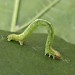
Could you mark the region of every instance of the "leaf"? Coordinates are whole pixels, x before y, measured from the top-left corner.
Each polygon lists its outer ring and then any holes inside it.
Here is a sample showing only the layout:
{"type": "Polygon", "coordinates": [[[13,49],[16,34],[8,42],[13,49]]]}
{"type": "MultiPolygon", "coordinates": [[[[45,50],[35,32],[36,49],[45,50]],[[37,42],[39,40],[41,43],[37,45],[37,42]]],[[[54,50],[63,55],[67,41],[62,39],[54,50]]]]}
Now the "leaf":
{"type": "MultiPolygon", "coordinates": [[[[75,3],[74,5],[75,1],[73,0],[65,0],[67,1],[63,0],[59,0],[61,1],[53,7],[43,14],[40,18],[50,21],[54,27],[55,31],[55,34],[60,37],[64,39],[65,41],[75,44],[75,38],[74,40],[75,34],[75,21],[74,23],[75,15],[75,9],[74,11],[75,3]]],[[[56,0],[21,0],[19,13],[17,25],[17,28],[21,28],[19,27],[24,26],[24,24],[26,25],[35,17],[43,10],[54,1],[56,0]]],[[[0,5],[0,12],[1,10],[0,17],[0,29],[9,30],[10,30],[10,27],[13,10],[11,10],[15,8],[13,8],[14,4],[14,0],[10,1],[11,0],[8,0],[4,1],[6,0],[1,0],[0,5]],[[5,5],[6,4],[8,5],[5,5]],[[7,12],[8,11],[10,12],[7,12]]],[[[37,29],[40,31],[38,32],[43,32],[41,31],[46,32],[42,30],[42,28],[37,29]]]]}
{"type": "Polygon", "coordinates": [[[10,30],[12,17],[13,10],[13,6],[14,0],[0,0],[0,29],[3,30],[10,30]]]}
{"type": "MultiPolygon", "coordinates": [[[[60,2],[55,5],[55,6],[48,10],[46,10],[48,11],[44,13],[40,18],[50,21],[54,27],[55,31],[55,34],[60,37],[64,39],[65,41],[75,44],[75,37],[74,39],[75,35],[75,23],[74,20],[75,16],[74,12],[75,14],[74,8],[75,10],[74,6],[75,8],[75,3],[74,5],[75,1],[74,0],[70,0],[64,1],[66,0],[60,0],[60,2]]],[[[47,7],[49,6],[47,5],[51,5],[52,2],[56,0],[35,0],[27,1],[29,0],[26,1],[22,0],[21,5],[19,17],[18,22],[18,26],[20,26],[24,25],[24,22],[26,26],[27,24],[28,23],[35,17],[43,10],[47,7]]],[[[42,31],[45,32],[42,28],[40,28],[36,31],[39,32],[37,31],[42,32],[42,31]]]]}
{"type": "Polygon", "coordinates": [[[53,45],[53,48],[61,52],[62,56],[66,59],[62,60],[55,60],[51,59],[48,57],[44,55],[44,52],[46,37],[48,35],[44,34],[34,34],[27,39],[25,43],[25,45],[21,46],[20,46],[18,42],[12,41],[13,42],[8,42],[6,37],[7,37],[8,34],[10,34],[10,32],[0,31],[0,75],[51,75],[49,74],[54,75],[74,75],[75,73],[75,59],[74,61],[75,55],[75,45],[68,43],[56,36],[55,37],[53,45]]]}

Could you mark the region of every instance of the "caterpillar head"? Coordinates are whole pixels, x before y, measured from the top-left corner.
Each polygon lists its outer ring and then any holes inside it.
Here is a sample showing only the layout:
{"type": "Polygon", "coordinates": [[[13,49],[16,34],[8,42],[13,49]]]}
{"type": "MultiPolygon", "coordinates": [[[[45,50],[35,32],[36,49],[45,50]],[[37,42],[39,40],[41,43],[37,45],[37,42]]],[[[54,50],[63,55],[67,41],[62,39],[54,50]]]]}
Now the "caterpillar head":
{"type": "Polygon", "coordinates": [[[17,35],[15,34],[11,34],[7,36],[8,41],[15,40],[16,37],[17,39],[17,35]]]}

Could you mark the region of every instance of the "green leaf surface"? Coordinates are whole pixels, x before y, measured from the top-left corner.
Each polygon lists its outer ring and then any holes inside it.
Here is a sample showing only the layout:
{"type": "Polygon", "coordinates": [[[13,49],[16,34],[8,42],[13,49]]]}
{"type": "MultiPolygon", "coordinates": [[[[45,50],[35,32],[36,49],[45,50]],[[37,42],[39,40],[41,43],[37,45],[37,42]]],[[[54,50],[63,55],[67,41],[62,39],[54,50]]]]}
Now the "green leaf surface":
{"type": "Polygon", "coordinates": [[[18,42],[13,41],[9,42],[7,40],[7,35],[11,33],[10,32],[0,31],[0,75],[75,75],[75,59],[74,61],[75,57],[75,45],[68,43],[56,36],[55,37],[53,45],[53,48],[59,51],[60,51],[60,52],[64,58],[63,60],[54,60],[44,55],[45,42],[46,40],[47,35],[45,34],[31,34],[33,35],[28,38],[23,46],[20,46],[18,42]]]}
{"type": "Polygon", "coordinates": [[[14,3],[14,0],[0,0],[0,29],[3,30],[10,30],[12,17],[13,9],[14,4],[13,6],[14,3]]]}
{"type": "MultiPolygon", "coordinates": [[[[38,18],[42,18],[49,21],[53,24],[55,30],[55,34],[60,37],[67,41],[68,42],[75,44],[75,38],[74,40],[75,34],[75,21],[74,23],[75,17],[75,0],[60,0],[60,2],[58,3],[53,7],[46,12],[38,18]]],[[[18,18],[17,24],[18,28],[17,26],[18,29],[22,26],[26,25],[34,18],[43,10],[54,1],[56,0],[21,0],[20,4],[20,8],[18,18]]],[[[15,1],[13,0],[0,0],[0,29],[5,30],[9,30],[10,32],[11,27],[11,23],[13,12],[14,7],[15,3],[15,1]]],[[[46,32],[42,30],[42,28],[37,29],[40,31],[38,32],[43,32],[41,31],[46,32]]]]}
{"type": "MultiPolygon", "coordinates": [[[[75,35],[75,21],[74,23],[75,15],[75,0],[60,0],[58,3],[42,15],[40,16],[42,17],[38,17],[49,21],[50,21],[54,27],[55,31],[55,34],[60,37],[67,41],[68,42],[75,44],[75,37],[74,39],[75,35]]],[[[27,24],[28,23],[35,17],[43,10],[54,1],[56,0],[35,0],[27,1],[29,0],[26,1],[22,0],[21,5],[19,16],[18,23],[19,27],[20,26],[24,25],[24,22],[26,26],[27,24]],[[26,10],[28,11],[25,11],[26,10]]],[[[41,31],[45,32],[46,31],[41,28],[40,28],[36,31],[43,32],[41,31]]]]}

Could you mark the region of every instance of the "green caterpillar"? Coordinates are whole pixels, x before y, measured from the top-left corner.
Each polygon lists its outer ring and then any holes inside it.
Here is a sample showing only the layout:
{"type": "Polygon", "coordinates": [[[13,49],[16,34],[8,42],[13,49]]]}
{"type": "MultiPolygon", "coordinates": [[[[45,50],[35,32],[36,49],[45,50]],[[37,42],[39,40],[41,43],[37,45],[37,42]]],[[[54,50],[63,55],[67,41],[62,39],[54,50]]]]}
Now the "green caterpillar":
{"type": "Polygon", "coordinates": [[[22,44],[23,46],[24,40],[28,37],[29,37],[30,34],[39,26],[44,25],[42,26],[47,26],[48,35],[45,47],[45,55],[49,55],[50,58],[52,55],[53,59],[60,59],[61,57],[60,53],[52,48],[52,45],[54,37],[54,31],[52,26],[51,23],[48,22],[48,21],[40,19],[37,19],[29,25],[23,33],[19,34],[11,34],[7,36],[8,40],[9,41],[14,40],[19,42],[21,46],[22,44]]]}

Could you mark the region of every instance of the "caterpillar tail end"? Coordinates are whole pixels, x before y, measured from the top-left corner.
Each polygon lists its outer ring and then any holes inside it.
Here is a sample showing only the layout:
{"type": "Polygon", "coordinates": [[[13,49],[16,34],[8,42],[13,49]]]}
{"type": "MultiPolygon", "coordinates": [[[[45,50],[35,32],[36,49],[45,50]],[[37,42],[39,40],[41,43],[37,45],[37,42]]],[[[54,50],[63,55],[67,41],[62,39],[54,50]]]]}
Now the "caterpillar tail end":
{"type": "Polygon", "coordinates": [[[54,59],[60,60],[61,58],[61,54],[57,51],[51,48],[50,50],[45,50],[45,55],[49,55],[48,56],[53,58],[54,59]]]}

